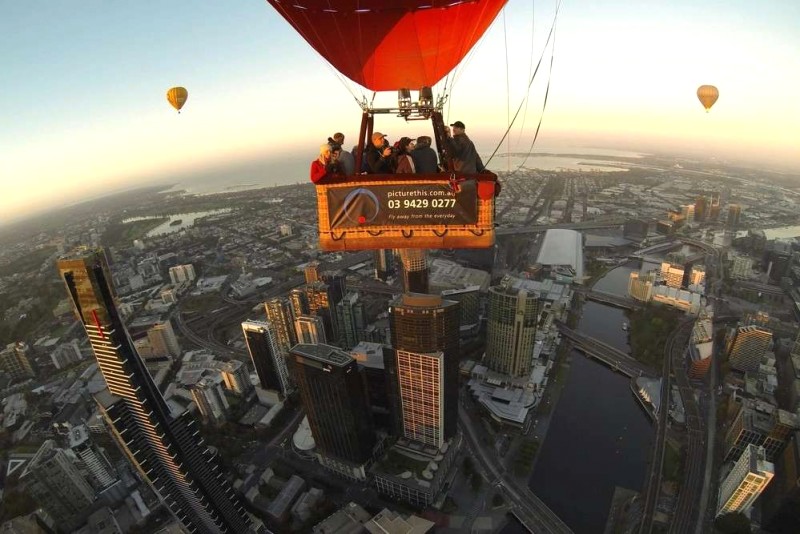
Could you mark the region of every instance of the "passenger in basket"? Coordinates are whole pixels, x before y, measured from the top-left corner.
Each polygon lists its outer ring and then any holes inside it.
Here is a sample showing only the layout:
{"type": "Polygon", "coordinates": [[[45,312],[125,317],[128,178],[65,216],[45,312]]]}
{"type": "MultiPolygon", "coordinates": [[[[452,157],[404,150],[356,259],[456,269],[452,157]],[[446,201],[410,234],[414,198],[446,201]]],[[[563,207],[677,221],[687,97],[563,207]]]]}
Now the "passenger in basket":
{"type": "Polygon", "coordinates": [[[320,146],[319,156],[316,160],[312,161],[310,171],[310,178],[312,182],[319,183],[337,173],[341,165],[333,160],[331,146],[327,143],[320,146]]]}
{"type": "Polygon", "coordinates": [[[416,173],[415,165],[410,153],[413,149],[414,145],[414,141],[407,137],[402,137],[397,145],[397,161],[396,172],[397,174],[406,173],[416,173]]]}
{"type": "Polygon", "coordinates": [[[392,150],[385,138],[385,135],[379,132],[374,132],[371,138],[372,142],[365,151],[365,157],[367,164],[367,172],[371,174],[390,174],[394,172],[394,159],[392,150]]]}
{"type": "Polygon", "coordinates": [[[423,174],[434,173],[438,172],[438,159],[436,151],[431,146],[431,137],[427,136],[421,136],[417,138],[415,147],[410,153],[417,173],[423,174]]]}
{"type": "Polygon", "coordinates": [[[480,157],[477,152],[473,143],[465,133],[465,125],[462,121],[457,121],[450,125],[452,129],[445,127],[445,131],[448,137],[446,143],[448,154],[453,159],[454,169],[457,173],[474,174],[485,170],[480,157]]]}
{"type": "MultiPolygon", "coordinates": [[[[353,175],[355,170],[355,162],[354,155],[342,149],[338,159],[342,166],[342,173],[348,175],[353,175]]],[[[334,149],[336,145],[343,147],[345,138],[344,134],[338,132],[328,139],[329,143],[334,149]]]]}

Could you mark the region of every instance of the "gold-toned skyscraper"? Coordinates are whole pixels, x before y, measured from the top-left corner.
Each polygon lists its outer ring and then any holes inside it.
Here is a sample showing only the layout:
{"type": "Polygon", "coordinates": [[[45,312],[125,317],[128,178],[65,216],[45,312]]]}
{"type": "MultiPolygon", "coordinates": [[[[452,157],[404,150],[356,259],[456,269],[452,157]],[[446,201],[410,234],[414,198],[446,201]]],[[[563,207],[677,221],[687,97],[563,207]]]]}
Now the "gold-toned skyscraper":
{"type": "Polygon", "coordinates": [[[167,505],[189,531],[202,534],[251,532],[251,521],[218,466],[214,456],[198,436],[194,419],[186,412],[174,417],[136,351],[117,310],[109,268],[102,250],[85,250],[58,261],[58,269],[72,302],[76,314],[83,324],[108,388],[94,396],[114,436],[132,463],[159,493],[167,505]]]}

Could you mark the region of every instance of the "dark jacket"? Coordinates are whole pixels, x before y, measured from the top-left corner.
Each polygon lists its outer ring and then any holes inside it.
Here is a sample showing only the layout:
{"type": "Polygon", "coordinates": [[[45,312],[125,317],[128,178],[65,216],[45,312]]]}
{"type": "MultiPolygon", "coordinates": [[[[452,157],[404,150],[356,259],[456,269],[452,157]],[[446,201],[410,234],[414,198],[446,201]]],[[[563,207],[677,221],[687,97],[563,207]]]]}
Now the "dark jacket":
{"type": "Polygon", "coordinates": [[[448,155],[453,159],[454,171],[467,174],[482,172],[484,167],[480,157],[477,152],[473,143],[466,134],[458,134],[447,140],[448,155]]]}
{"type": "Polygon", "coordinates": [[[382,155],[382,151],[389,145],[384,145],[380,150],[372,144],[369,144],[365,151],[365,158],[367,163],[368,173],[373,174],[390,174],[394,172],[393,156],[385,157],[382,155]]]}
{"type": "Polygon", "coordinates": [[[412,150],[410,154],[414,162],[416,173],[420,173],[425,174],[438,172],[438,159],[436,151],[429,146],[431,145],[421,145],[418,143],[416,147],[412,150]]]}

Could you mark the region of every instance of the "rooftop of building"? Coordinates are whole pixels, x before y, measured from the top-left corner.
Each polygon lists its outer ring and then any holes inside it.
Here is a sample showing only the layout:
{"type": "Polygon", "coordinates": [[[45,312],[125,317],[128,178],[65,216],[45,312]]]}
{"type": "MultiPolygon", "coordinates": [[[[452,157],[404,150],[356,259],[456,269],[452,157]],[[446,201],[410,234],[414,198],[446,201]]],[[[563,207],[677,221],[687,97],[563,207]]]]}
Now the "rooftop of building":
{"type": "Polygon", "coordinates": [[[289,509],[293,502],[303,490],[306,484],[304,479],[296,475],[292,475],[282,488],[279,494],[272,501],[269,505],[268,512],[274,517],[279,517],[285,514],[289,509]]]}
{"type": "Polygon", "coordinates": [[[540,281],[509,276],[507,275],[502,279],[501,284],[506,286],[515,290],[524,289],[530,293],[537,293],[544,300],[555,302],[569,297],[571,292],[569,286],[558,282],[549,278],[540,281]]]}
{"type": "Polygon", "coordinates": [[[334,346],[323,344],[306,344],[302,343],[294,346],[290,352],[321,362],[339,366],[345,366],[354,360],[351,355],[334,346]]]}
{"type": "Polygon", "coordinates": [[[704,360],[712,355],[713,351],[713,341],[708,341],[706,342],[693,344],[690,353],[691,358],[693,361],[704,360]]]}
{"type": "Polygon", "coordinates": [[[350,355],[361,365],[368,368],[380,369],[384,369],[383,351],[384,345],[380,343],[376,343],[363,341],[359,343],[349,351],[350,355]]]}
{"type": "Polygon", "coordinates": [[[316,534],[359,534],[364,532],[364,526],[372,517],[369,513],[356,503],[350,502],[333,514],[315,526],[312,531],[316,534]]]}
{"type": "Polygon", "coordinates": [[[495,418],[519,425],[524,423],[530,410],[536,406],[538,397],[533,391],[525,388],[517,387],[508,388],[477,378],[473,378],[468,382],[468,386],[473,396],[477,398],[479,403],[491,413],[495,418]]]}
{"type": "Polygon", "coordinates": [[[582,237],[580,233],[573,230],[561,229],[550,229],[546,231],[536,262],[537,263],[550,266],[569,265],[575,270],[577,280],[583,278],[583,246],[582,237]]]}
{"type": "Polygon", "coordinates": [[[405,484],[425,491],[430,489],[439,469],[439,464],[444,459],[451,447],[453,439],[444,443],[440,448],[404,438],[399,438],[395,444],[387,449],[381,458],[374,463],[370,471],[375,474],[392,477],[401,481],[405,484]]]}
{"type": "Polygon", "coordinates": [[[428,532],[435,526],[434,522],[422,518],[415,515],[410,515],[405,518],[398,513],[385,508],[377,514],[368,522],[363,526],[372,534],[423,534],[428,532]]]}
{"type": "Polygon", "coordinates": [[[491,276],[488,272],[482,270],[466,267],[452,261],[441,258],[433,258],[429,263],[429,283],[432,288],[439,291],[450,289],[459,289],[477,286],[480,291],[486,291],[490,284],[491,276]]]}

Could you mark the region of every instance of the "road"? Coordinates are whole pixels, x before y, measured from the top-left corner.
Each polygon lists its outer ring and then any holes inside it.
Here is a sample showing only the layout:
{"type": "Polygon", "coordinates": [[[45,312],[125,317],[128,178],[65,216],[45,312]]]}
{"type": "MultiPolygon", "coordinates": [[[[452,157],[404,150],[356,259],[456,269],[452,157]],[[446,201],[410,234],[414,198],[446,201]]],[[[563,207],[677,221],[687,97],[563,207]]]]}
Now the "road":
{"type": "MultiPolygon", "coordinates": [[[[704,474],[705,440],[706,428],[695,394],[695,391],[688,380],[684,349],[679,351],[677,346],[673,353],[672,367],[679,393],[685,409],[688,442],[684,465],[684,480],[680,489],[676,506],[669,532],[674,533],[686,533],[694,531],[695,519],[698,513],[700,497],[702,492],[704,474]]],[[[680,346],[685,349],[685,340],[680,346]]]]}
{"type": "Polygon", "coordinates": [[[671,380],[671,362],[676,338],[681,328],[672,332],[668,338],[665,345],[662,373],[661,399],[657,416],[657,430],[655,442],[655,447],[644,492],[643,518],[639,530],[640,534],[649,534],[652,530],[654,513],[660,493],[664,456],[666,448],[666,435],[669,412],[671,380]]]}
{"type": "Polygon", "coordinates": [[[507,476],[493,449],[488,451],[482,444],[477,435],[472,419],[465,409],[460,406],[459,413],[460,426],[471,450],[491,481],[491,485],[501,488],[512,505],[514,513],[529,531],[537,533],[568,533],[572,532],[528,487],[520,488],[511,475],[507,476]]]}
{"type": "Polygon", "coordinates": [[[562,223],[546,225],[540,225],[517,227],[500,227],[496,229],[496,235],[499,237],[507,235],[513,235],[530,234],[544,232],[549,229],[568,229],[581,230],[601,228],[607,228],[621,226],[628,219],[625,217],[615,217],[605,220],[595,220],[583,222],[571,223],[562,223]]]}

